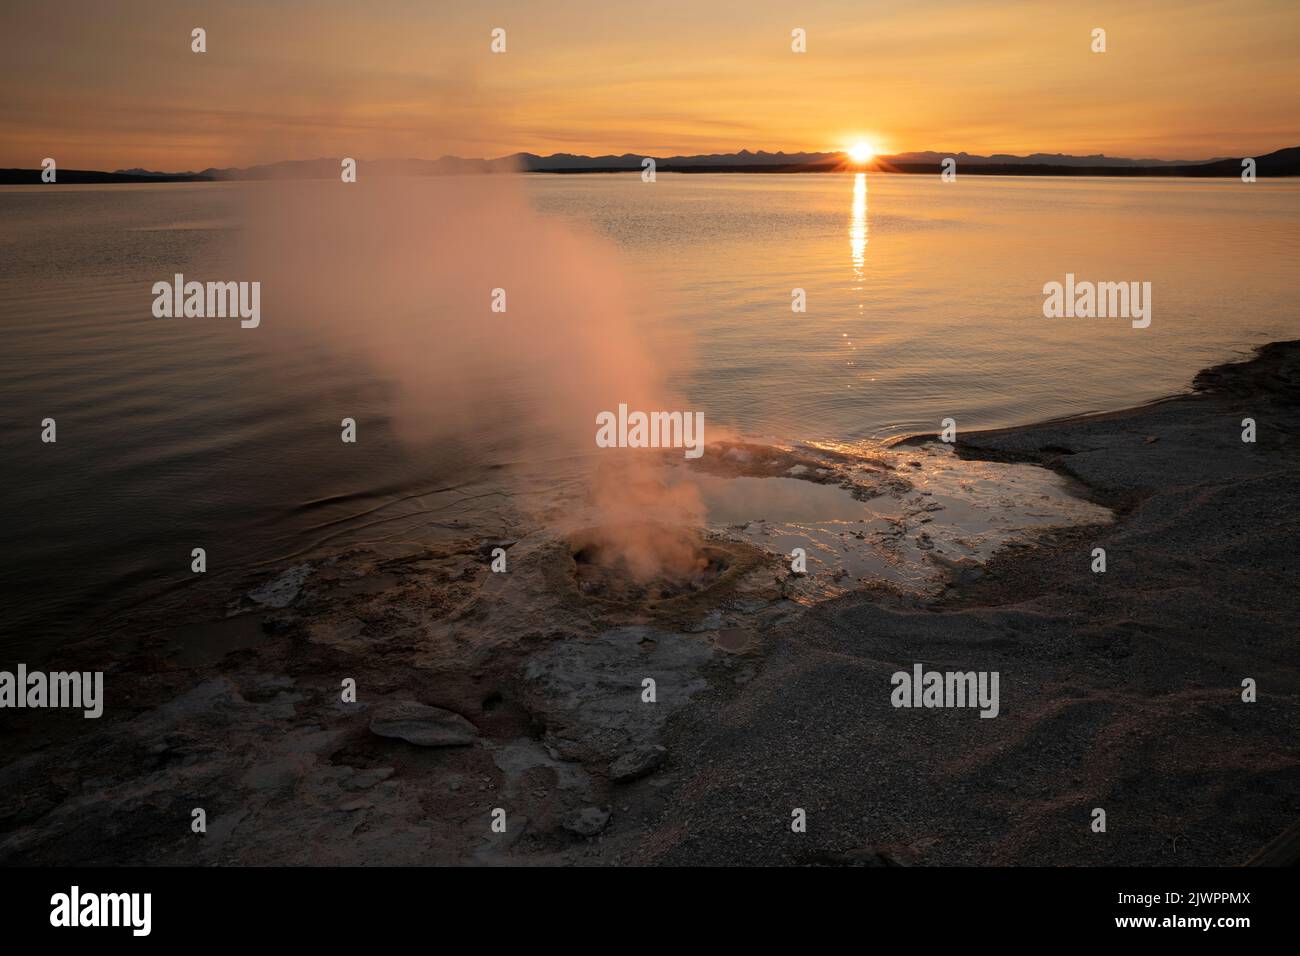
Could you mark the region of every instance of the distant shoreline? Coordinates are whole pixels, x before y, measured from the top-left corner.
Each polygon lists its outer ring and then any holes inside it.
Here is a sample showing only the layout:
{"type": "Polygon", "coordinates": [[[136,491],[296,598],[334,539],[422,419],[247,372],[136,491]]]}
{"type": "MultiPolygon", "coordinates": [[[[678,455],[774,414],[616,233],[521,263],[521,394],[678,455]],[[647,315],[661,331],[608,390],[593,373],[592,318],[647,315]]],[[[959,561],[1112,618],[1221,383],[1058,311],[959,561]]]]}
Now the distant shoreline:
{"type": "Polygon", "coordinates": [[[58,170],[56,183],[42,183],[41,177],[42,169],[0,169],[0,185],[31,185],[120,184],[166,182],[210,182],[219,181],[215,177],[198,175],[168,174],[158,176],[81,170],[58,170]]]}
{"type": "MultiPolygon", "coordinates": [[[[1060,167],[1034,166],[995,167],[971,165],[960,169],[957,174],[996,177],[1138,178],[1193,179],[1239,179],[1239,173],[1189,171],[1185,168],[1060,167]]],[[[74,185],[180,183],[230,183],[275,181],[271,177],[239,179],[230,179],[207,176],[145,176],[87,171],[60,171],[57,183],[41,183],[39,170],[0,170],[0,186],[31,185],[74,185]]],[[[843,174],[870,173],[874,175],[937,175],[942,172],[937,166],[932,168],[852,169],[826,167],[739,166],[735,167],[658,167],[656,174],[802,174],[806,173],[843,174]]],[[[532,176],[636,174],[641,171],[616,168],[532,170],[515,174],[532,176]]],[[[425,179],[464,174],[446,173],[425,176],[385,177],[392,178],[425,179]]],[[[1295,177],[1300,172],[1277,175],[1259,174],[1260,179],[1295,177]]],[[[327,177],[303,177],[284,181],[322,180],[327,177]]]]}
{"type": "MultiPolygon", "coordinates": [[[[1240,178],[1241,165],[1229,168],[1226,161],[1201,166],[1115,167],[1056,166],[1045,164],[960,164],[956,170],[958,175],[1007,176],[1126,177],[1205,178],[1240,178]]],[[[943,173],[941,165],[937,164],[895,164],[857,168],[852,166],[821,164],[800,164],[689,166],[658,165],[655,173],[827,173],[921,174],[936,175],[943,173]]],[[[598,167],[594,168],[563,168],[530,170],[527,172],[547,174],[638,173],[642,170],[617,167],[598,167]]],[[[1300,168],[1292,171],[1268,174],[1260,173],[1260,177],[1284,177],[1300,175],[1300,168]]]]}
{"type": "MultiPolygon", "coordinates": [[[[90,170],[58,169],[56,183],[42,184],[40,169],[0,168],[0,185],[29,185],[264,181],[277,180],[338,179],[338,160],[322,159],[288,162],[238,169],[210,169],[197,173],[110,172],[90,170]]],[[[1240,179],[1245,159],[1232,158],[1192,164],[1130,165],[1096,165],[971,161],[957,155],[953,171],[959,176],[1199,178],[1240,179]]],[[[420,178],[469,173],[514,173],[567,175],[594,174],[641,174],[643,161],[635,157],[609,157],[619,162],[607,165],[545,164],[545,158],[537,157],[517,169],[500,160],[408,161],[364,161],[357,164],[361,175],[420,178]]],[[[882,157],[860,166],[841,161],[708,163],[656,160],[655,173],[710,174],[797,174],[858,173],[916,175],[938,175],[944,172],[942,161],[898,162],[882,157]]],[[[1257,178],[1283,178],[1300,176],[1300,147],[1292,147],[1255,158],[1257,178]]]]}

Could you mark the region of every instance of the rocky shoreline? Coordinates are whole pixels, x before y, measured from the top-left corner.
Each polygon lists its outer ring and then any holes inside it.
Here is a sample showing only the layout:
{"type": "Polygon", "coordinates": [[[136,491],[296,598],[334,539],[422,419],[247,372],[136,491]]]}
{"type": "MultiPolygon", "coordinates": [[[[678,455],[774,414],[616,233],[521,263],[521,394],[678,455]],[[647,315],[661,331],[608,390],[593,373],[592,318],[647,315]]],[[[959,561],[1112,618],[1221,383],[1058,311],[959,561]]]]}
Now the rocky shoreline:
{"type": "Polygon", "coordinates": [[[1192,393],[1123,412],[959,436],[956,453],[969,460],[1034,463],[1068,476],[1117,520],[1059,530],[1003,548],[975,574],[952,573],[937,600],[917,603],[886,588],[857,590],[817,603],[800,600],[785,564],[742,540],[714,535],[707,543],[718,574],[705,591],[638,602],[589,590],[569,549],[549,537],[462,538],[396,553],[360,549],[284,570],[178,654],[161,623],[141,620],[75,649],[78,668],[105,670],[112,706],[98,722],[60,714],[8,713],[0,792],[0,862],[7,864],[895,864],[1228,865],[1241,864],[1300,817],[1300,654],[1296,654],[1300,461],[1300,341],[1265,346],[1254,359],[1201,372],[1192,393]],[[1000,672],[1002,701],[996,720],[959,710],[899,710],[890,705],[890,674],[914,666],[1000,672]],[[495,548],[508,554],[509,574],[487,568],[495,548]],[[1257,702],[1241,701],[1242,679],[1258,682],[1257,702]],[[1106,833],[1089,828],[1096,807],[1107,810],[1106,833]],[[1089,568],[1096,547],[1107,551],[1106,573],[1089,568]],[[1257,422],[1257,441],[1241,441],[1244,417],[1257,422]],[[194,809],[204,809],[206,833],[191,830],[194,809]],[[796,809],[806,812],[806,833],[790,829],[796,809]]]}

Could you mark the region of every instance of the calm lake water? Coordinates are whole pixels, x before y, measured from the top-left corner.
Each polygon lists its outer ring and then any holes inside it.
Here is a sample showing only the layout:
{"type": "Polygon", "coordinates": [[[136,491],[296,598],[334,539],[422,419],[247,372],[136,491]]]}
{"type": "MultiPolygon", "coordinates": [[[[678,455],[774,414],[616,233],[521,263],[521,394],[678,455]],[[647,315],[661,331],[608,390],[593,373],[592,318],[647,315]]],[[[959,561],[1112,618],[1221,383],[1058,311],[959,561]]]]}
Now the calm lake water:
{"type": "MultiPolygon", "coordinates": [[[[714,422],[752,436],[861,443],[937,427],[948,416],[968,430],[1121,407],[1184,390],[1197,369],[1246,354],[1253,344],[1300,336],[1294,276],[1300,245],[1300,183],[1030,178],[810,175],[662,175],[654,185],[633,176],[531,176],[524,186],[539,211],[577,220],[612,238],[655,301],[660,321],[684,322],[693,332],[694,361],[673,371],[673,384],[714,422]],[[1123,319],[1046,319],[1041,287],[1069,272],[1081,279],[1152,282],[1153,320],[1143,331],[1123,319]],[[807,290],[807,313],[790,312],[793,288],[807,290]]],[[[318,341],[269,351],[255,331],[197,321],[158,327],[148,288],[197,258],[223,256],[252,183],[0,188],[0,365],[4,621],[1,657],[87,633],[117,611],[169,591],[228,588],[230,577],[352,541],[419,537],[431,528],[470,528],[494,515],[482,503],[497,471],[512,464],[488,440],[422,447],[399,443],[385,423],[393,385],[318,341]],[[365,454],[337,455],[342,415],[367,416],[365,454]],[[205,544],[213,571],[199,584],[189,572],[190,548],[205,544]],[[57,418],[58,443],[40,442],[40,422],[57,418]]]]}

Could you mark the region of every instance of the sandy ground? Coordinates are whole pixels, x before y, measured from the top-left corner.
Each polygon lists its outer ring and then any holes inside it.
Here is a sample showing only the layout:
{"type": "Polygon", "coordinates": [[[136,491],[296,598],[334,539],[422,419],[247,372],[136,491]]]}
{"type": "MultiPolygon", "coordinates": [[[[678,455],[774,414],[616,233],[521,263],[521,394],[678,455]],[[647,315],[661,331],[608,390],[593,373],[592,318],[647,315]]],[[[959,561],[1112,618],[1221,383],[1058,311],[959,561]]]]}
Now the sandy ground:
{"type": "Polygon", "coordinates": [[[60,667],[104,668],[111,706],[98,722],[56,712],[8,711],[0,779],[0,863],[30,863],[1124,864],[1240,864],[1300,816],[1300,678],[1296,488],[1300,474],[1300,342],[1269,346],[1254,360],[1201,373],[1192,394],[1121,413],[959,437],[954,450],[919,441],[890,450],[889,461],[838,463],[833,452],[734,447],[701,463],[714,475],[751,480],[790,476],[838,488],[874,509],[857,530],[832,521],[742,522],[710,532],[708,585],[700,592],[635,594],[601,588],[561,538],[521,531],[517,540],[450,535],[440,546],[357,549],[286,568],[236,599],[227,618],[177,627],[174,608],[144,609],[127,623],[72,650],[60,667]],[[939,671],[998,671],[1001,711],[987,720],[972,709],[902,709],[891,706],[891,674],[917,664],[939,671]],[[807,541],[825,572],[795,578],[781,555],[792,541],[807,541]],[[977,514],[981,495],[1029,529],[944,520],[977,514]],[[488,570],[493,547],[507,549],[510,571],[488,570]],[[1241,418],[1255,418],[1259,440],[1241,442],[1241,418]],[[1258,701],[1241,701],[1242,679],[1258,682],[1258,701]],[[1107,551],[1106,573],[1090,570],[1095,547],[1107,551]],[[1092,831],[1093,808],[1106,810],[1106,833],[1092,831]],[[356,702],[340,699],[344,679],[356,681],[356,702]],[[206,833],[190,827],[196,807],[205,810],[206,833]],[[806,831],[791,830],[793,811],[805,811],[806,831]]]}
{"type": "Polygon", "coordinates": [[[673,863],[768,863],[852,858],[947,864],[1239,865],[1300,816],[1300,514],[1300,342],[1268,346],[1256,360],[1202,372],[1191,395],[1109,415],[961,436],[957,448],[966,457],[1040,463],[1082,481],[1096,501],[1120,510],[1115,525],[1061,535],[1053,544],[1000,554],[978,581],[957,588],[942,603],[917,612],[851,596],[822,605],[776,633],[761,673],[743,692],[692,714],[670,740],[683,786],[638,858],[673,863]],[[893,709],[886,693],[890,673],[918,661],[941,670],[999,670],[1002,714],[983,720],[970,711],[893,709]],[[793,806],[808,810],[808,833],[791,833],[788,823],[793,806]],[[1107,551],[1107,573],[1092,574],[1089,555],[1096,546],[1107,551]],[[1242,703],[1241,681],[1257,680],[1258,702],[1242,703]],[[1258,441],[1243,444],[1241,420],[1256,420],[1258,441]],[[1091,832],[1091,810],[1107,813],[1107,833],[1091,832]]]}

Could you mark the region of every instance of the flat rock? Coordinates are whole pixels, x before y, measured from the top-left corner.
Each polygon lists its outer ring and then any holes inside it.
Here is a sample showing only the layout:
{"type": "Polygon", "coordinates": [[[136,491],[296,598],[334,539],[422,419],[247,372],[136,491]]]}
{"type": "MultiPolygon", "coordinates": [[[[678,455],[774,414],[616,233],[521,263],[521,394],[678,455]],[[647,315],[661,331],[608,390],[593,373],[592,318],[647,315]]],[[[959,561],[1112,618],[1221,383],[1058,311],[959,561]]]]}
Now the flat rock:
{"type": "Polygon", "coordinates": [[[302,564],[288,568],[276,578],[259,588],[248,592],[247,597],[256,603],[272,608],[281,609],[290,605],[298,596],[303,585],[312,572],[312,565],[302,564]]]}
{"type": "Polygon", "coordinates": [[[543,743],[562,759],[589,762],[613,760],[630,749],[657,742],[665,721],[709,686],[701,671],[716,653],[711,642],[670,631],[637,625],[608,630],[590,638],[556,641],[533,655],[525,665],[522,701],[547,727],[543,743]],[[642,702],[642,678],[652,675],[657,683],[657,700],[653,706],[642,702]]]}
{"type": "Polygon", "coordinates": [[[603,831],[609,820],[609,812],[593,806],[583,808],[570,817],[564,824],[565,829],[581,836],[589,837],[594,836],[603,831]]]}
{"type": "Polygon", "coordinates": [[[470,745],[477,737],[477,728],[460,714],[411,701],[397,701],[382,704],[377,707],[370,723],[370,731],[379,736],[397,738],[419,746],[432,747],[470,745]]]}
{"type": "Polygon", "coordinates": [[[616,783],[630,782],[645,776],[657,769],[662,764],[667,752],[665,747],[660,745],[644,745],[635,748],[623,754],[610,763],[609,768],[610,779],[616,783]]]}

